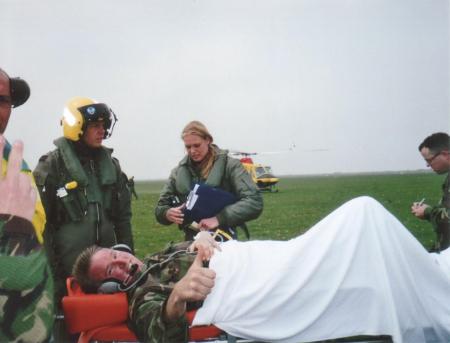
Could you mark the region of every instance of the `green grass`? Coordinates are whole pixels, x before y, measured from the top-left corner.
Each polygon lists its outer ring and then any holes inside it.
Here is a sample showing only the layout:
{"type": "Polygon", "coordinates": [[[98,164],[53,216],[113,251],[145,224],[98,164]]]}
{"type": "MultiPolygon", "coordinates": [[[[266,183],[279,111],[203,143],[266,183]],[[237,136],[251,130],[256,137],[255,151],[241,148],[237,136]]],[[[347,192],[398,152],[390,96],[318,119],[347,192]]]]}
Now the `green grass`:
{"type": "MultiPolygon", "coordinates": [[[[434,239],[433,230],[428,222],[416,219],[410,212],[410,207],[413,201],[419,201],[425,197],[426,203],[433,204],[437,203],[441,196],[441,186],[443,178],[432,173],[423,173],[410,174],[346,175],[342,175],[307,177],[282,177],[278,185],[279,193],[263,193],[264,201],[264,212],[258,219],[248,223],[252,239],[270,239],[283,240],[295,237],[305,231],[330,212],[346,201],[361,195],[368,195],[378,200],[402,222],[424,246],[429,247],[434,239]]],[[[132,202],[133,216],[132,220],[136,252],[139,257],[160,250],[170,241],[181,241],[184,236],[176,225],[164,226],[156,222],[154,215],[154,208],[164,181],[155,181],[141,182],[137,181],[135,186],[140,199],[132,202]]]]}

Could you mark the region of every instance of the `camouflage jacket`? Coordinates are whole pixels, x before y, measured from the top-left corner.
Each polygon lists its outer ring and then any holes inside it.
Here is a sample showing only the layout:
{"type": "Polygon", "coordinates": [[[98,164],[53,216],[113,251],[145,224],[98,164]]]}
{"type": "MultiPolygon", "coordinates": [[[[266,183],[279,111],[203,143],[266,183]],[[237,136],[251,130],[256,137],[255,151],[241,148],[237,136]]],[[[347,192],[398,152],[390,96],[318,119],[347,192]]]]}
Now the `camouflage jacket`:
{"type": "MultiPolygon", "coordinates": [[[[144,261],[148,268],[164,261],[161,265],[154,268],[148,275],[145,282],[128,293],[130,326],[141,342],[162,343],[170,343],[187,342],[188,338],[188,323],[183,315],[178,321],[170,323],[165,323],[162,318],[165,303],[171,292],[175,283],[185,275],[195,258],[194,254],[187,253],[186,250],[190,243],[189,241],[175,245],[171,244],[162,252],[147,257],[144,261]]],[[[188,304],[188,309],[197,307],[196,304],[188,304]]]]}
{"type": "MultiPolygon", "coordinates": [[[[53,282],[45,253],[40,243],[42,238],[42,230],[45,224],[45,217],[40,200],[38,199],[32,223],[18,217],[12,217],[8,214],[0,214],[0,342],[44,342],[49,338],[53,324],[53,282]]],[[[2,159],[3,167],[6,167],[9,153],[9,143],[2,159]]],[[[27,174],[32,177],[27,165],[23,163],[22,170],[27,174]]]]}
{"type": "Polygon", "coordinates": [[[437,236],[436,247],[439,251],[448,248],[450,245],[450,172],[449,172],[442,186],[443,194],[442,198],[439,204],[435,206],[428,207],[425,211],[425,219],[429,220],[432,224],[436,232],[437,236]]]}
{"type": "MultiPolygon", "coordinates": [[[[202,179],[186,155],[174,169],[173,169],[167,182],[161,192],[159,200],[155,210],[155,215],[158,222],[164,225],[168,225],[173,224],[166,217],[166,213],[169,208],[173,206],[173,200],[176,196],[182,204],[185,202],[190,191],[194,183],[204,183],[213,187],[218,187],[235,195],[238,199],[235,203],[225,207],[216,215],[219,222],[219,227],[235,227],[241,225],[250,220],[256,219],[262,212],[263,208],[263,199],[256,185],[243,167],[240,161],[234,158],[228,157],[228,150],[222,150],[215,146],[216,152],[216,157],[213,166],[206,180],[202,179]]],[[[180,229],[185,231],[185,239],[191,241],[196,232],[189,229],[189,222],[180,226],[180,229]]]]}

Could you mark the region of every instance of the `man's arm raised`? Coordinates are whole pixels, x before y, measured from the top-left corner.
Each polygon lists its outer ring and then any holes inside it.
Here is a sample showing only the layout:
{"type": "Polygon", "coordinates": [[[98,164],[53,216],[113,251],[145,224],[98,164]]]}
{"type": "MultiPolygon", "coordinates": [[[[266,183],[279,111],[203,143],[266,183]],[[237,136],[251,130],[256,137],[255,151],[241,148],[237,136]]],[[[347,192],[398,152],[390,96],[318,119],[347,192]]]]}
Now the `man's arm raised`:
{"type": "Polygon", "coordinates": [[[187,302],[191,302],[204,300],[211,291],[214,285],[215,273],[213,270],[203,267],[203,264],[205,252],[203,247],[199,247],[197,255],[193,263],[186,274],[175,286],[165,305],[163,316],[164,322],[169,322],[174,321],[181,317],[185,313],[187,302]]]}

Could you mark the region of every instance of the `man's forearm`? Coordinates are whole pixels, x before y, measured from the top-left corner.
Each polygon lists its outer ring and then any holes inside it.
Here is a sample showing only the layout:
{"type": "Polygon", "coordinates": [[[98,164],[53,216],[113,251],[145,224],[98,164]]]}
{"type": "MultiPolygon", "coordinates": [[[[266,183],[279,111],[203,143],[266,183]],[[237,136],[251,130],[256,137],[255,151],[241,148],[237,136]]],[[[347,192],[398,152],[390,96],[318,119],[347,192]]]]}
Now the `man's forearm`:
{"type": "Polygon", "coordinates": [[[164,322],[168,323],[173,322],[177,320],[186,313],[186,302],[181,299],[177,293],[176,289],[174,289],[167,300],[164,309],[163,314],[163,318],[164,322]]]}
{"type": "Polygon", "coordinates": [[[133,330],[141,341],[152,343],[162,343],[183,342],[187,341],[187,330],[188,324],[184,315],[175,320],[170,322],[164,319],[165,315],[165,307],[168,299],[166,295],[148,292],[145,287],[139,288],[137,292],[130,301],[130,322],[133,330]]]}

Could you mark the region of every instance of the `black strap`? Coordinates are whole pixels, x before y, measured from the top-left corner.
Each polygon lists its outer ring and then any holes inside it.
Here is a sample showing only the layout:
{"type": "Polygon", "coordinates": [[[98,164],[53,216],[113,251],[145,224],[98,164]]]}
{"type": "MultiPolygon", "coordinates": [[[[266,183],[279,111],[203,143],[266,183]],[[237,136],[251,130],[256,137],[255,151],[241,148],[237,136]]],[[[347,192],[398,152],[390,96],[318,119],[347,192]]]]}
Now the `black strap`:
{"type": "Polygon", "coordinates": [[[238,226],[238,227],[242,229],[248,241],[249,239],[250,241],[250,234],[247,226],[246,223],[244,223],[238,226]]]}

